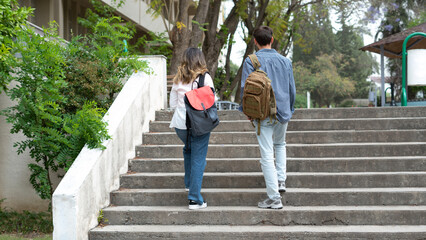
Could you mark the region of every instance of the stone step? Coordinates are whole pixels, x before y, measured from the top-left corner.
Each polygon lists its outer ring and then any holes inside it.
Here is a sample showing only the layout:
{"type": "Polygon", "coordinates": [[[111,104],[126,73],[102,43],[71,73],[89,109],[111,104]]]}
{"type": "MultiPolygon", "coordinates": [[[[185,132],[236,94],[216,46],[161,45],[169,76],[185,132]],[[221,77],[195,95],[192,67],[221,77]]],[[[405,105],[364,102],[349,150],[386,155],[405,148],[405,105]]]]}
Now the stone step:
{"type": "MultiPolygon", "coordinates": [[[[355,131],[351,130],[337,131],[287,131],[286,136],[286,142],[290,144],[293,143],[316,144],[327,143],[338,143],[361,142],[426,142],[426,129],[411,129],[409,130],[384,130],[380,131],[374,130],[361,130],[355,131]]],[[[209,144],[257,144],[256,133],[253,131],[249,132],[212,132],[210,138],[209,144]]],[[[182,142],[177,136],[175,132],[162,132],[158,133],[143,133],[143,144],[152,145],[182,144],[182,142]]]]}
{"type": "MultiPolygon", "coordinates": [[[[335,173],[324,172],[310,173],[287,173],[286,187],[291,188],[373,188],[396,187],[426,187],[426,171],[420,172],[357,172],[335,173]]],[[[147,188],[173,188],[182,189],[184,185],[184,173],[132,173],[120,176],[120,188],[127,188],[136,189],[147,188]]],[[[205,172],[202,184],[203,188],[264,188],[265,184],[262,172],[244,172],[222,173],[211,173],[205,172]]]]}
{"type": "MultiPolygon", "coordinates": [[[[426,129],[426,117],[422,117],[420,118],[381,118],[359,119],[299,119],[291,120],[288,125],[288,131],[315,131],[338,130],[372,130],[415,129],[426,129]]],[[[212,131],[217,132],[254,132],[255,129],[250,121],[246,120],[236,120],[232,121],[226,120],[222,120],[218,126],[212,131]]],[[[170,132],[174,130],[170,128],[170,121],[155,121],[150,123],[150,132],[170,132]]]]}
{"type": "Polygon", "coordinates": [[[109,225],[95,228],[89,232],[89,240],[140,240],[163,239],[184,239],[197,240],[201,239],[208,240],[227,239],[231,240],[286,239],[302,239],[307,240],[330,239],[392,239],[405,240],[422,239],[426,234],[426,225],[408,226],[381,225],[343,226],[276,226],[261,224],[255,226],[213,225],[109,225]]]}
{"type": "MultiPolygon", "coordinates": [[[[290,172],[379,172],[402,171],[426,171],[426,156],[422,157],[401,157],[369,157],[361,158],[362,157],[351,158],[287,158],[287,171],[290,172]]],[[[205,172],[261,172],[259,158],[214,158],[216,159],[208,158],[205,172]]],[[[174,159],[133,159],[129,161],[129,170],[133,172],[184,172],[183,158],[178,158],[174,159]]]]}
{"type": "Polygon", "coordinates": [[[293,207],[286,206],[281,210],[276,210],[260,209],[256,207],[234,206],[212,206],[198,211],[188,210],[187,206],[112,206],[103,210],[104,218],[108,219],[108,223],[112,225],[138,225],[140,224],[183,225],[260,225],[264,224],[277,226],[298,225],[426,225],[426,206],[315,206],[293,207]]]}
{"type": "MultiPolygon", "coordinates": [[[[329,144],[287,144],[287,157],[307,158],[332,157],[374,157],[397,156],[426,156],[426,142],[411,142],[409,143],[355,143],[347,144],[343,143],[329,144]]],[[[257,144],[211,144],[208,149],[207,158],[260,158],[260,152],[257,144]]],[[[136,147],[136,157],[141,158],[177,158],[182,157],[182,151],[183,145],[140,145],[136,147]]]]}
{"type": "MultiPolygon", "coordinates": [[[[322,109],[296,109],[292,119],[322,119],[345,118],[388,118],[411,117],[426,117],[426,107],[382,107],[380,108],[344,108],[322,109]]],[[[236,110],[230,110],[226,111],[219,111],[218,114],[220,120],[245,120],[247,119],[244,114],[236,110]]],[[[156,111],[156,121],[170,121],[173,115],[173,111],[168,110],[156,111]]]]}
{"type": "MultiPolygon", "coordinates": [[[[343,206],[348,206],[355,205],[359,206],[368,205],[426,205],[426,188],[345,188],[323,189],[319,188],[315,189],[311,188],[288,188],[286,193],[282,194],[282,200],[284,205],[289,206],[326,206],[330,205],[343,206]]],[[[111,193],[111,204],[118,206],[186,206],[188,202],[187,197],[188,193],[183,189],[122,189],[111,193]]],[[[263,188],[233,188],[227,189],[205,188],[201,191],[204,199],[208,202],[209,206],[256,206],[258,202],[264,200],[267,191],[263,188]]]]}

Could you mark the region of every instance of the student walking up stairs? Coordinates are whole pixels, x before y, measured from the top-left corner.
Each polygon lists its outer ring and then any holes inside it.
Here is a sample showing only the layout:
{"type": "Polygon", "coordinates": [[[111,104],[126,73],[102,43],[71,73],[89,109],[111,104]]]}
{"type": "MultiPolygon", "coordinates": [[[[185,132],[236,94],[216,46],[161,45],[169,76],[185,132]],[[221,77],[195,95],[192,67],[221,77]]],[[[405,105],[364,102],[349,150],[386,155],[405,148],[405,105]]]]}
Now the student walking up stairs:
{"type": "Polygon", "coordinates": [[[136,158],[129,160],[129,172],[120,178],[120,189],[111,193],[111,205],[103,210],[107,225],[93,229],[89,234],[91,240],[108,239],[307,239],[424,239],[426,235],[426,107],[363,108],[296,110],[287,130],[287,171],[286,192],[282,194],[283,210],[259,209],[256,204],[266,197],[265,183],[259,162],[260,155],[254,129],[251,124],[242,113],[235,111],[220,111],[219,116],[221,123],[211,134],[206,167],[201,191],[208,204],[207,209],[189,210],[184,183],[184,169],[182,155],[182,143],[169,127],[172,113],[168,111],[157,112],[155,121],[150,124],[150,133],[143,134],[143,145],[135,146],[136,158]]]}

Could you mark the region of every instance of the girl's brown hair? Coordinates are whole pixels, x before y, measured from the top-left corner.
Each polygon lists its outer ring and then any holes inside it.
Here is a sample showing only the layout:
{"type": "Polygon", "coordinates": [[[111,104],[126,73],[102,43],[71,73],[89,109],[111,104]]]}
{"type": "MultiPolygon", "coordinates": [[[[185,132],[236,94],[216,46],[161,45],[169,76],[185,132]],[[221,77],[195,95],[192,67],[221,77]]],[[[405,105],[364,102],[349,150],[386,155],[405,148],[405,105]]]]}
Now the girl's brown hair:
{"type": "Polygon", "coordinates": [[[176,74],[173,80],[174,83],[177,84],[180,82],[187,84],[192,82],[196,79],[198,75],[203,74],[208,71],[205,59],[203,54],[201,50],[197,48],[189,48],[185,50],[185,51],[182,57],[181,65],[179,66],[176,74]]]}

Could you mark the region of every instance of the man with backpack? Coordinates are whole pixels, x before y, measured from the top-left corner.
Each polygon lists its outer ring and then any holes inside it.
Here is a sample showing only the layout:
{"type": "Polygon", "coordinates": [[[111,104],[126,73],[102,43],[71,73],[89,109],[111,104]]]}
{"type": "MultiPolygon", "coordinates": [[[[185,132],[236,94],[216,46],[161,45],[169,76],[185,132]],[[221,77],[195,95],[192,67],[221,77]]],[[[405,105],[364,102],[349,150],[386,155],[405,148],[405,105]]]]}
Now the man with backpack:
{"type": "Polygon", "coordinates": [[[241,82],[241,95],[242,103],[239,111],[243,111],[256,127],[257,137],[261,154],[261,158],[260,162],[266,185],[266,189],[268,197],[263,201],[258,203],[258,208],[266,208],[279,209],[283,208],[280,192],[285,192],[286,168],[286,149],[285,136],[288,123],[294,112],[294,107],[296,92],[291,60],[281,55],[271,47],[274,40],[272,28],[265,26],[261,26],[255,30],[253,35],[255,43],[259,50],[254,54],[244,60],[241,82]],[[274,148],[276,161],[274,163],[274,148]],[[263,72],[264,76],[258,74],[263,72]],[[268,91],[271,87],[273,91],[268,91]]]}

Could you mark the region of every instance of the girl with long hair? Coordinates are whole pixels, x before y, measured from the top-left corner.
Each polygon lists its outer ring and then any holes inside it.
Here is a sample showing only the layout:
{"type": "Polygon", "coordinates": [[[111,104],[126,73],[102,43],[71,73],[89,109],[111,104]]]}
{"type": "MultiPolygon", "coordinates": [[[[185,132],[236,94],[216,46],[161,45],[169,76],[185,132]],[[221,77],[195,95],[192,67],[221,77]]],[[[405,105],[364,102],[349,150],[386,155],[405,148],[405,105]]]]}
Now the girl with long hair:
{"type": "Polygon", "coordinates": [[[184,51],[181,63],[173,80],[173,84],[170,96],[170,108],[175,110],[170,126],[170,128],[174,128],[178,136],[184,144],[183,151],[185,174],[184,180],[185,188],[188,192],[189,210],[207,208],[207,203],[200,194],[204,171],[206,164],[206,158],[210,133],[199,136],[191,136],[186,126],[186,112],[184,100],[185,93],[197,88],[200,75],[205,75],[204,86],[208,86],[214,88],[213,81],[208,72],[205,59],[202,51],[197,48],[189,48],[184,51]]]}

